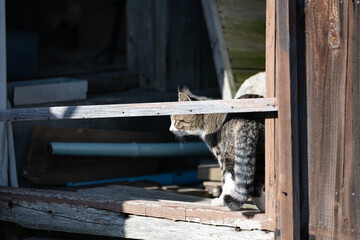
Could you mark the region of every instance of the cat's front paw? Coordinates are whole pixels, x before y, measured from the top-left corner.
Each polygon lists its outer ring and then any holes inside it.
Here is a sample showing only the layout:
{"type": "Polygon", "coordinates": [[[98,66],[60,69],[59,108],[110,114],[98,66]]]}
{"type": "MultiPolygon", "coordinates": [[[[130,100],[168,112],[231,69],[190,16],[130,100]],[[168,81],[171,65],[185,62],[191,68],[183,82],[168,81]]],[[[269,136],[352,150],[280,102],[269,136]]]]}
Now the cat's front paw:
{"type": "Polygon", "coordinates": [[[224,204],[224,202],[222,198],[216,198],[212,200],[211,203],[212,206],[223,206],[224,204]]]}

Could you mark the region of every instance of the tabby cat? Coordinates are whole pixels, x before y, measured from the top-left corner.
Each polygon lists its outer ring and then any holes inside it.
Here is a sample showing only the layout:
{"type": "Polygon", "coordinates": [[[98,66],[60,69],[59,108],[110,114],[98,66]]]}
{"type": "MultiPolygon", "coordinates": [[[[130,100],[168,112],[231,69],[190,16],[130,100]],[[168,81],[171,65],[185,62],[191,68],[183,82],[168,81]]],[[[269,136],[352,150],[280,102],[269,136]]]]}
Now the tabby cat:
{"type": "MultiPolygon", "coordinates": [[[[220,197],[212,200],[212,205],[218,206],[224,205],[231,210],[240,210],[250,195],[260,211],[265,211],[264,194],[263,195],[264,185],[264,115],[255,113],[247,114],[225,113],[223,114],[175,115],[171,116],[171,122],[170,131],[176,135],[181,137],[187,135],[197,135],[205,142],[217,159],[221,168],[223,185],[220,197]]],[[[210,100],[209,98],[196,96],[185,86],[179,86],[178,91],[178,101],[203,101],[210,100]]],[[[257,98],[262,96],[248,94],[239,98],[257,98]]]]}

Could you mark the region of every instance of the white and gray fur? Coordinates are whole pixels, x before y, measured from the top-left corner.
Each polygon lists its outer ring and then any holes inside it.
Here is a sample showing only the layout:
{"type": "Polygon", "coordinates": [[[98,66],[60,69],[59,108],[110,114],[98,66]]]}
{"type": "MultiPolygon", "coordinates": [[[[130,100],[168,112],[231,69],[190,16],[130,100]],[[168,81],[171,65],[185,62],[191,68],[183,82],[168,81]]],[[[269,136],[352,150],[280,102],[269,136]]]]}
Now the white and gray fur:
{"type": "MultiPolygon", "coordinates": [[[[171,122],[170,131],[178,136],[193,135],[199,136],[208,146],[217,159],[221,168],[223,185],[221,194],[219,198],[213,199],[212,205],[224,205],[233,210],[240,210],[242,206],[247,200],[250,195],[261,211],[265,211],[264,201],[256,201],[263,198],[265,164],[264,163],[264,115],[255,113],[245,114],[224,113],[226,114],[171,115],[171,122]]],[[[179,86],[178,93],[179,101],[203,101],[210,100],[209,98],[196,96],[185,86],[179,86]]],[[[261,96],[247,94],[240,98],[256,98],[261,96]]]]}

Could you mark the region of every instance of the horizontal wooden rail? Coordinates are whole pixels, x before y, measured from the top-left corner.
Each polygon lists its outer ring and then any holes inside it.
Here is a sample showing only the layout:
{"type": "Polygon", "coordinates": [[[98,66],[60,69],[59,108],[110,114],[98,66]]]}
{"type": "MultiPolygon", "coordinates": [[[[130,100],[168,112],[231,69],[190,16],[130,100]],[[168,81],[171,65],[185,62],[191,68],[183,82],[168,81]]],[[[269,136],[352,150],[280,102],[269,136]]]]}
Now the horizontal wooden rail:
{"type": "Polygon", "coordinates": [[[18,121],[41,120],[79,119],[103,118],[124,117],[149,116],[179,115],[188,114],[222,113],[233,113],[237,112],[241,113],[256,112],[276,112],[278,107],[276,98],[258,98],[256,99],[222,100],[197,101],[191,102],[165,102],[151,103],[129,104],[94,105],[76,106],[49,107],[33,108],[22,108],[2,110],[0,112],[0,121],[18,121]]]}

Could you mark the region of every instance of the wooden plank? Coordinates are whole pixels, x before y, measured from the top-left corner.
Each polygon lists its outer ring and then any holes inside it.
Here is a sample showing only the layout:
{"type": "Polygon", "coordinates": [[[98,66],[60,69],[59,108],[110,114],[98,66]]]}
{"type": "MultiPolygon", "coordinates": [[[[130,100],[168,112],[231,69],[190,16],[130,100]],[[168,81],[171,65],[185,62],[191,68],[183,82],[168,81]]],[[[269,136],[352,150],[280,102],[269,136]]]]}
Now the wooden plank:
{"type": "Polygon", "coordinates": [[[220,168],[218,163],[200,163],[198,167],[198,179],[201,180],[216,181],[220,181],[222,180],[222,176],[220,168]]]}
{"type": "MultiPolygon", "coordinates": [[[[275,222],[276,218],[275,211],[277,186],[276,182],[277,170],[277,165],[275,157],[276,145],[275,147],[276,138],[275,125],[276,119],[270,115],[265,120],[265,175],[266,203],[266,214],[268,221],[272,223],[274,230],[276,225],[275,222]]],[[[276,48],[275,41],[275,1],[266,1],[266,97],[276,97],[275,88],[275,52],[276,48]]]]}
{"type": "Polygon", "coordinates": [[[126,62],[128,71],[135,73],[139,73],[138,70],[138,59],[139,51],[137,43],[138,43],[137,40],[138,36],[137,35],[137,31],[138,21],[140,21],[140,18],[137,18],[135,14],[133,14],[137,12],[139,5],[138,6],[138,1],[126,1],[125,11],[126,17],[126,58],[127,56],[126,62]]]}
{"type": "Polygon", "coordinates": [[[357,195],[360,191],[358,183],[359,175],[359,149],[358,145],[359,137],[359,94],[358,90],[359,84],[358,66],[359,52],[359,3],[355,1],[343,1],[337,2],[317,1],[306,4],[306,62],[307,87],[308,155],[308,169],[309,197],[309,235],[314,238],[321,239],[358,239],[360,232],[358,211],[360,207],[360,202],[357,195]]]}
{"type": "Polygon", "coordinates": [[[226,44],[232,70],[235,83],[237,88],[249,77],[260,71],[264,71],[265,67],[265,26],[266,1],[262,0],[216,0],[220,20],[224,37],[226,44]],[[248,74],[252,71],[251,75],[248,74]]]}
{"type": "Polygon", "coordinates": [[[0,110],[8,108],[7,107],[7,75],[6,54],[6,23],[5,0],[0,0],[0,53],[1,51],[0,58],[0,110]]]}
{"type": "Polygon", "coordinates": [[[273,238],[272,233],[261,231],[235,231],[233,227],[214,226],[185,222],[173,221],[165,219],[153,218],[131,215],[127,216],[107,211],[81,206],[72,207],[67,205],[63,206],[49,203],[45,203],[43,207],[38,204],[33,204],[30,209],[26,206],[15,206],[10,210],[14,215],[10,216],[7,212],[6,217],[7,221],[15,222],[27,228],[54,231],[95,235],[103,237],[115,237],[135,239],[158,240],[165,240],[172,239],[176,240],[189,239],[199,239],[203,240],[212,239],[240,239],[249,240],[258,239],[269,240],[273,238]],[[52,209],[50,214],[47,209],[52,209]],[[76,213],[81,211],[83,215],[76,213]]]}
{"type": "MultiPolygon", "coordinates": [[[[155,24],[155,1],[144,1],[134,0],[126,2],[127,46],[127,53],[128,69],[132,72],[139,73],[139,78],[140,86],[145,89],[152,89],[155,87],[156,79],[156,66],[157,58],[155,40],[156,33],[155,24]]],[[[158,75],[162,78],[164,76],[158,75]]],[[[157,14],[160,15],[159,11],[157,14]]]]}
{"type": "MultiPolygon", "coordinates": [[[[170,16],[169,10],[170,2],[166,0],[158,0],[154,2],[154,12],[153,16],[154,20],[154,47],[155,53],[153,57],[155,57],[154,64],[154,75],[153,83],[156,89],[162,91],[169,91],[169,84],[167,80],[168,68],[168,31],[169,27],[168,26],[170,21],[169,14],[170,16]]],[[[138,39],[138,41],[143,41],[143,39],[138,39]]],[[[139,57],[143,57],[141,54],[139,57]]],[[[142,8],[141,4],[139,7],[142,8]]],[[[148,49],[145,50],[148,51],[148,49]]]]}
{"type": "Polygon", "coordinates": [[[232,99],[236,91],[228,53],[227,50],[221,25],[215,0],[201,0],[205,19],[207,27],[211,46],[219,85],[223,99],[232,99]]]}
{"type": "Polygon", "coordinates": [[[26,105],[44,103],[52,102],[56,102],[86,99],[86,95],[88,88],[88,84],[87,80],[71,78],[60,77],[58,78],[53,78],[38,80],[26,81],[12,82],[8,84],[11,89],[12,87],[13,95],[13,101],[14,105],[26,105]]]}
{"type": "Polygon", "coordinates": [[[353,3],[348,3],[348,26],[348,30],[347,61],[345,92],[345,99],[344,103],[345,109],[345,113],[343,125],[344,131],[344,138],[343,173],[343,178],[340,189],[341,206],[342,212],[340,217],[340,221],[336,219],[334,222],[339,222],[343,223],[341,227],[342,239],[358,239],[360,236],[360,223],[357,216],[360,205],[360,203],[355,194],[360,192],[360,186],[358,186],[358,179],[356,165],[359,165],[360,161],[356,156],[360,152],[360,148],[356,148],[356,138],[359,138],[358,132],[360,128],[358,126],[359,122],[355,114],[359,114],[357,109],[360,107],[358,99],[360,95],[353,95],[357,92],[352,90],[357,87],[359,83],[358,78],[359,78],[357,66],[356,62],[359,57],[357,49],[360,44],[356,40],[357,29],[355,29],[355,18],[354,14],[355,12],[353,3]],[[348,223],[343,222],[348,221],[348,223]]]}
{"type": "MultiPolygon", "coordinates": [[[[210,205],[211,199],[194,196],[179,194],[173,192],[156,190],[144,189],[136,187],[119,185],[109,185],[107,186],[90,188],[80,189],[77,191],[80,195],[83,194],[90,194],[95,195],[99,197],[110,197],[115,200],[117,199],[124,201],[136,200],[159,201],[171,201],[182,202],[185,204],[190,203],[194,203],[206,205],[210,205]]],[[[179,216],[174,216],[175,219],[179,216]]]]}
{"type": "Polygon", "coordinates": [[[128,67],[133,72],[139,73],[140,80],[140,84],[143,89],[156,89],[160,91],[176,90],[179,84],[187,85],[191,89],[195,90],[205,86],[214,86],[217,81],[214,67],[212,61],[209,61],[211,51],[207,36],[204,40],[205,31],[201,5],[199,1],[186,0],[173,2],[165,0],[152,0],[144,1],[135,0],[127,2],[127,47],[128,67]]]}
{"type": "MultiPolygon", "coordinates": [[[[169,70],[168,81],[169,79],[170,89],[177,89],[180,84],[186,85],[191,89],[199,89],[201,85],[201,66],[202,62],[200,50],[200,31],[201,5],[200,1],[182,0],[184,1],[171,1],[169,11],[170,19],[170,23],[168,27],[168,49],[167,58],[169,70]]],[[[212,50],[208,49],[206,50],[210,52],[212,50]]]]}
{"type": "MultiPolygon", "coordinates": [[[[117,186],[115,189],[110,187],[108,192],[105,188],[94,190],[88,190],[74,193],[70,192],[43,190],[25,189],[12,189],[6,188],[0,189],[0,220],[13,221],[22,221],[19,219],[12,219],[14,215],[13,209],[19,206],[26,207],[25,212],[32,209],[37,210],[43,209],[50,215],[56,215],[67,214],[66,208],[70,208],[74,210],[85,207],[91,209],[103,210],[119,214],[120,213],[148,217],[168,219],[170,220],[220,226],[237,227],[243,230],[252,230],[256,229],[261,230],[268,229],[267,221],[264,214],[252,209],[246,209],[236,212],[227,210],[225,207],[214,207],[210,206],[210,199],[175,194],[173,193],[122,186],[117,186]],[[54,205],[64,207],[57,209],[54,205]]],[[[86,217],[87,213],[72,211],[81,217],[86,217]]],[[[98,222],[105,220],[99,216],[98,222]]],[[[27,215],[31,220],[33,215],[27,215]]]]}
{"type": "Polygon", "coordinates": [[[255,99],[227,100],[194,101],[192,102],[165,102],[153,103],[131,104],[119,104],[99,105],[55,107],[29,108],[1,110],[0,113],[0,121],[14,121],[37,120],[81,119],[90,118],[134,117],[135,116],[157,116],[177,114],[193,114],[237,112],[241,113],[252,112],[273,112],[277,110],[277,100],[274,98],[259,98],[255,99]]]}
{"type": "MultiPolygon", "coordinates": [[[[0,0],[0,59],[0,110],[3,110],[7,108],[7,78],[6,55],[6,23],[5,0],[0,0]]],[[[0,123],[0,186],[8,186],[8,164],[7,143],[6,124],[1,122],[0,123]]]]}
{"type": "Polygon", "coordinates": [[[283,239],[300,239],[300,208],[299,201],[300,197],[299,178],[299,170],[298,131],[297,80],[296,45],[296,20],[295,2],[288,0],[277,0],[275,5],[276,39],[275,45],[276,51],[275,67],[276,85],[276,95],[279,102],[278,121],[276,137],[277,141],[278,163],[278,175],[276,203],[280,213],[276,228],[276,237],[283,239]]]}
{"type": "Polygon", "coordinates": [[[333,224],[334,220],[334,207],[338,208],[339,194],[339,189],[335,189],[336,171],[338,164],[344,159],[337,159],[341,153],[337,152],[342,148],[340,142],[343,138],[337,134],[342,134],[342,129],[338,129],[338,116],[343,112],[341,104],[337,103],[339,99],[339,95],[345,96],[345,92],[340,92],[336,90],[344,79],[338,80],[344,66],[344,61],[343,54],[339,54],[339,50],[331,51],[329,44],[336,44],[338,49],[341,39],[339,34],[338,4],[330,4],[325,1],[318,2],[307,5],[306,28],[308,32],[306,41],[307,71],[307,76],[308,134],[308,165],[312,166],[309,170],[309,235],[323,239],[330,239],[339,238],[334,233],[338,231],[333,224]],[[329,20],[330,16],[332,19],[332,31],[335,35],[331,37],[329,20]],[[315,21],[321,26],[321,31],[316,30],[315,21]],[[327,201],[323,205],[321,201],[327,201]],[[330,12],[335,15],[329,16],[330,12]],[[322,37],[329,36],[329,39],[322,37]]]}
{"type": "Polygon", "coordinates": [[[358,179],[360,179],[360,75],[359,71],[360,63],[360,6],[359,2],[357,2],[353,6],[349,1],[350,9],[354,8],[354,11],[348,11],[354,13],[349,19],[351,23],[350,29],[353,29],[352,42],[353,50],[348,52],[353,54],[351,59],[352,69],[351,68],[352,76],[352,110],[353,122],[352,120],[353,128],[352,134],[353,138],[352,146],[353,154],[353,165],[349,168],[351,168],[353,172],[351,182],[349,186],[351,190],[351,199],[349,208],[350,214],[350,220],[352,228],[355,230],[355,239],[359,239],[360,237],[360,187],[358,183],[358,179]]]}
{"type": "Polygon", "coordinates": [[[308,169],[313,166],[308,165],[307,140],[307,108],[306,97],[307,99],[306,73],[305,68],[306,70],[305,31],[305,2],[300,0],[296,0],[296,5],[297,21],[296,29],[297,35],[297,57],[298,93],[299,119],[299,156],[300,162],[299,162],[300,195],[300,201],[301,233],[301,237],[305,240],[308,236],[309,208],[308,210],[309,203],[308,196],[309,192],[308,183],[308,169]]]}
{"type": "Polygon", "coordinates": [[[265,30],[266,1],[262,0],[244,0],[240,1],[236,0],[216,0],[220,20],[230,59],[232,69],[237,68],[264,69],[265,65],[265,30]]]}

